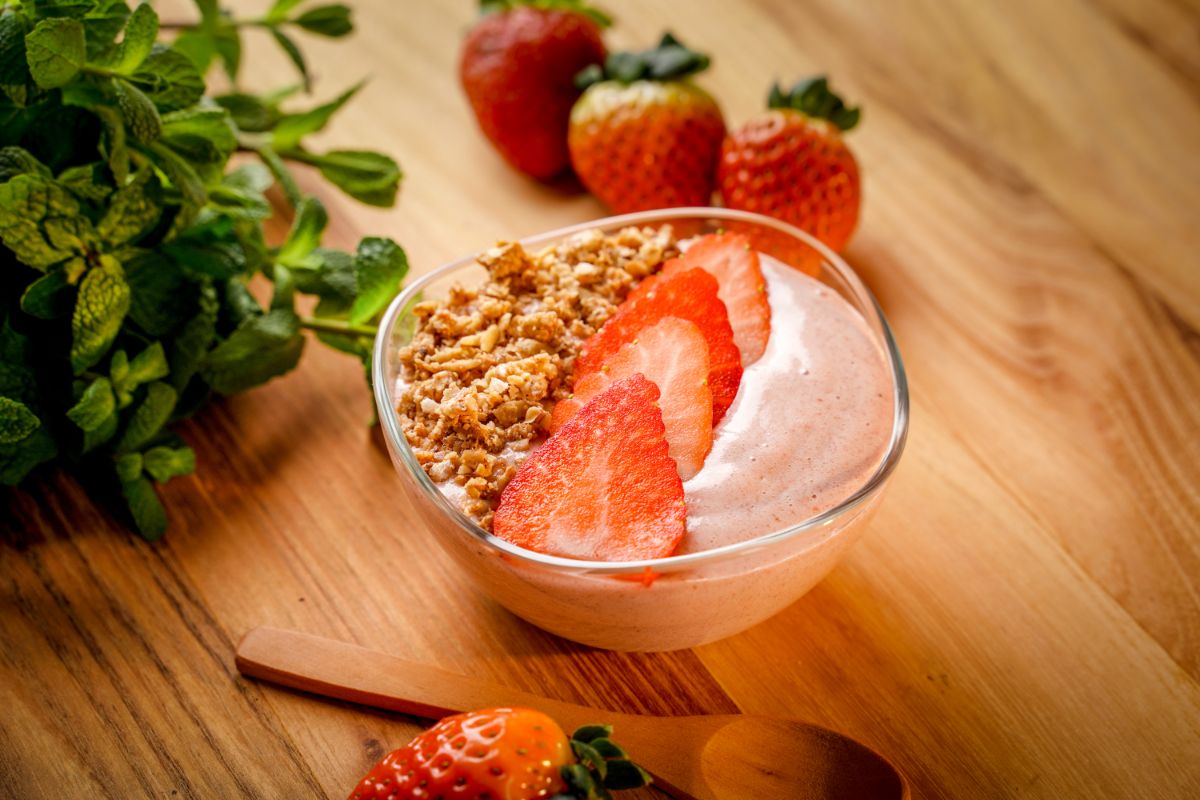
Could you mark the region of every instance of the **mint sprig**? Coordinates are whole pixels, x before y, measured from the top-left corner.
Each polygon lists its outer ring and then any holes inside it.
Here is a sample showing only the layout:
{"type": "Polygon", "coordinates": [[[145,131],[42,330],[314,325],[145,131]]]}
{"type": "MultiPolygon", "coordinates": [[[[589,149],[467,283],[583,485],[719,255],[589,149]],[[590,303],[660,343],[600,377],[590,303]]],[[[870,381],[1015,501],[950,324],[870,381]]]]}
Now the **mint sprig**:
{"type": "Polygon", "coordinates": [[[149,3],[131,8],[124,0],[0,1],[0,484],[17,485],[39,464],[55,461],[122,498],[138,531],[148,539],[162,535],[168,518],[154,487],[195,470],[195,455],[170,428],[216,395],[245,391],[294,368],[305,350],[304,330],[368,363],[376,324],[408,271],[403,249],[387,238],[369,237],[352,253],[321,246],[328,217],[320,201],[301,192],[289,164],[308,163],[350,196],[371,205],[392,206],[400,179],[399,166],[383,153],[345,150],[319,152],[306,145],[356,94],[361,84],[324,103],[300,103],[296,94],[309,88],[309,71],[293,35],[345,36],[354,28],[347,5],[278,0],[261,17],[240,19],[210,0],[198,0],[196,21],[163,23],[149,3]],[[298,68],[300,84],[262,95],[238,87],[242,31],[249,27],[269,29],[298,68]],[[294,216],[291,231],[278,246],[266,242],[262,223],[275,212],[265,193],[278,183],[294,216]],[[205,74],[219,63],[236,89],[207,96],[205,74]],[[258,275],[274,284],[273,297],[264,308],[246,287],[258,275]],[[302,294],[317,298],[315,313],[303,316],[296,305],[302,294]]]}

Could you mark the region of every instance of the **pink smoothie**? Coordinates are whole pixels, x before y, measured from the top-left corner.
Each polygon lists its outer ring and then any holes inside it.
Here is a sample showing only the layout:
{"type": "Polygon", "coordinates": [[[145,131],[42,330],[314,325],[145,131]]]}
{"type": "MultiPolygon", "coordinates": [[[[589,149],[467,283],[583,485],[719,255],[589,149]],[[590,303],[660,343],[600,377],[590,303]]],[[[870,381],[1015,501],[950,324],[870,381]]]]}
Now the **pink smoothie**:
{"type": "MultiPolygon", "coordinates": [[[[737,398],[715,432],[714,446],[701,471],[685,484],[689,530],[678,553],[684,555],[766,536],[803,522],[838,505],[866,483],[887,455],[896,419],[896,386],[880,337],[834,289],[767,257],[761,258],[772,310],[772,331],[762,359],[746,369],[737,398]]],[[[880,500],[879,487],[861,502],[794,534],[706,559],[676,565],[633,580],[581,567],[549,566],[498,552],[495,545],[467,535],[412,481],[402,482],[413,506],[476,585],[516,614],[556,634],[597,647],[624,650],[673,650],[725,638],[781,611],[823,578],[857,539],[880,500]]],[[[461,490],[451,482],[439,486],[452,502],[461,490]]]]}
{"type": "Polygon", "coordinates": [[[688,533],[678,552],[696,552],[772,533],[835,506],[864,484],[886,453],[893,427],[893,380],[883,353],[860,314],[831,288],[767,256],[761,256],[772,311],[771,334],[764,356],[746,369],[736,399],[715,432],[714,445],[701,471],[684,485],[688,511],[688,533]]]}

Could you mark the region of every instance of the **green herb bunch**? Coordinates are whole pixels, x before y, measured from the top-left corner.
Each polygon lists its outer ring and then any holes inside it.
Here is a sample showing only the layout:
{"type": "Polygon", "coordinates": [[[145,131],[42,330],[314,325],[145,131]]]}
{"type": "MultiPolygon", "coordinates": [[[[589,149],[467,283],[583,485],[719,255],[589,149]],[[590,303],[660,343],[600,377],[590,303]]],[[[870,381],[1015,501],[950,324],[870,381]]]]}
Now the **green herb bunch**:
{"type": "Polygon", "coordinates": [[[0,376],[0,484],[16,485],[40,463],[58,461],[122,498],[139,532],[148,539],[163,534],[167,518],[154,485],[194,470],[194,452],[169,428],[213,397],[247,390],[296,367],[305,345],[304,329],[367,362],[376,322],[408,271],[404,250],[387,238],[365,238],[354,253],[320,247],[328,215],[317,198],[303,195],[289,170],[289,161],[312,165],[341,190],[367,205],[392,206],[401,174],[395,162],[379,153],[347,150],[317,153],[305,146],[305,137],[322,129],[359,87],[351,88],[331,102],[299,111],[284,109],[308,84],[308,68],[291,34],[298,30],[336,38],[352,31],[350,10],[341,4],[301,8],[304,0],[277,0],[264,17],[238,21],[210,0],[196,0],[199,21],[181,28],[172,44],[159,43],[160,21],[153,7],[116,0],[0,0],[0,376]],[[242,31],[249,26],[268,30],[299,70],[297,86],[261,96],[237,90],[242,31]],[[264,192],[277,181],[293,208],[291,229],[281,246],[268,245],[262,225],[273,213],[264,192]],[[204,77],[219,60],[232,91],[209,97],[204,77]],[[248,291],[247,282],[258,274],[273,282],[273,295],[265,309],[248,291]],[[298,292],[319,297],[313,316],[302,316],[294,306],[298,292]]]}

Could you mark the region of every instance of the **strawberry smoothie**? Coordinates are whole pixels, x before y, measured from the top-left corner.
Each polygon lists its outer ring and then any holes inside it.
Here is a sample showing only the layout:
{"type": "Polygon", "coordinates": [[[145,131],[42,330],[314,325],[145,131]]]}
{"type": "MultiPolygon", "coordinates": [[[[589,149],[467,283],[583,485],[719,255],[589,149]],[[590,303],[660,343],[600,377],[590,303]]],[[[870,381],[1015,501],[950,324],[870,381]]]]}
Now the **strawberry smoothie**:
{"type": "MultiPolygon", "coordinates": [[[[451,510],[471,501],[462,483],[422,474],[421,459],[389,437],[412,506],[468,575],[468,581],[519,616],[558,635],[601,648],[641,651],[673,650],[718,640],[778,613],[820,581],[856,541],[881,500],[883,484],[903,445],[907,411],[902,369],[887,336],[886,325],[851,271],[835,258],[826,260],[830,281],[848,287],[847,300],[837,289],[762,253],[759,261],[769,303],[769,333],[760,357],[745,365],[737,393],[712,433],[712,446],[698,471],[682,482],[686,529],[670,557],[623,564],[623,557],[604,563],[533,552],[482,531],[451,510]]],[[[513,440],[495,455],[493,469],[514,469],[543,445],[537,436],[513,440]]],[[[396,397],[404,393],[407,383],[396,372],[385,373],[396,397]]],[[[395,437],[404,437],[387,414],[395,437]]]]}
{"type": "Polygon", "coordinates": [[[762,357],[745,369],[737,397],[715,432],[714,443],[701,471],[684,484],[688,511],[688,533],[678,552],[696,552],[752,538],[793,525],[836,505],[862,485],[878,465],[889,444],[893,419],[892,378],[883,354],[861,316],[831,288],[763,254],[760,258],[772,310],[770,338],[762,357]]]}

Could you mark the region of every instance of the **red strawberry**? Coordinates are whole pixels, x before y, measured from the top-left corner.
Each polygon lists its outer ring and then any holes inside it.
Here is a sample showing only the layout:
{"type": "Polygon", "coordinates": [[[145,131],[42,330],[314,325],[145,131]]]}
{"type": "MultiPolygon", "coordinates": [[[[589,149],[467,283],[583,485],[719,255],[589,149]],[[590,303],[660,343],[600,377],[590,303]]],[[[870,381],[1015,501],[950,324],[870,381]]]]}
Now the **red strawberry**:
{"type": "Polygon", "coordinates": [[[494,534],[522,547],[552,555],[593,560],[624,561],[670,556],[684,535],[686,511],[682,484],[665,442],[662,414],[656,402],[661,394],[655,385],[639,374],[617,382],[595,397],[525,462],[505,488],[493,520],[494,534]]]}
{"type": "Polygon", "coordinates": [[[861,198],[859,170],[855,159],[841,135],[857,125],[861,110],[848,108],[829,88],[825,77],[799,83],[788,94],[774,86],[769,99],[770,111],[731,133],[722,146],[717,179],[726,207],[757,212],[781,219],[809,232],[836,251],[845,246],[856,226],[861,198]]]}
{"type": "Polygon", "coordinates": [[[693,242],[680,259],[673,259],[663,267],[663,275],[670,275],[691,268],[700,267],[717,278],[720,287],[719,296],[726,306],[736,344],[741,354],[741,365],[745,367],[757,360],[765,350],[769,336],[771,310],[768,300],[766,283],[760,266],[758,254],[744,235],[732,233],[706,235],[693,242]]]}
{"type": "Polygon", "coordinates": [[[708,56],[689,51],[667,33],[657,49],[640,53],[618,53],[609,57],[603,70],[591,68],[581,75],[581,82],[594,81],[572,109],[568,138],[572,166],[588,190],[615,212],[622,213],[653,208],[708,205],[712,198],[717,160],[725,126],[720,108],[710,95],[685,78],[708,67],[708,56]]]}
{"type": "Polygon", "coordinates": [[[671,315],[694,323],[700,329],[708,345],[709,361],[709,387],[712,393],[714,426],[718,423],[734,400],[742,375],[741,356],[734,342],[726,308],[719,298],[717,280],[703,269],[691,269],[668,276],[654,276],[643,281],[627,298],[599,331],[584,341],[574,367],[577,378],[596,371],[623,346],[637,338],[641,330],[671,315]]]}
{"type": "Polygon", "coordinates": [[[654,383],[661,392],[660,402],[669,454],[676,463],[680,477],[686,481],[698,472],[712,445],[712,395],[708,385],[708,346],[699,328],[693,323],[674,317],[666,317],[654,325],[642,329],[635,340],[624,346],[607,360],[597,372],[588,373],[576,381],[573,397],[555,404],[550,425],[552,433],[562,426],[594,397],[614,382],[639,373],[654,383]]]}
{"type": "Polygon", "coordinates": [[[485,15],[469,32],[460,58],[460,79],[481,129],[505,159],[519,170],[541,180],[553,177],[568,168],[567,129],[570,110],[581,92],[574,84],[575,75],[589,65],[603,63],[606,53],[599,28],[606,18],[576,2],[539,2],[536,9],[517,0],[488,0],[483,9],[502,9],[485,15]]]}
{"type": "Polygon", "coordinates": [[[497,800],[529,800],[553,796],[588,797],[613,788],[632,788],[650,781],[646,773],[627,759],[623,750],[609,740],[610,726],[589,726],[582,728],[569,740],[559,725],[543,712],[525,708],[493,708],[446,717],[403,747],[388,754],[356,785],[348,800],[408,800],[412,798],[493,798],[497,800]],[[596,764],[604,760],[604,778],[596,764]],[[586,756],[577,764],[576,751],[586,756]]]}

